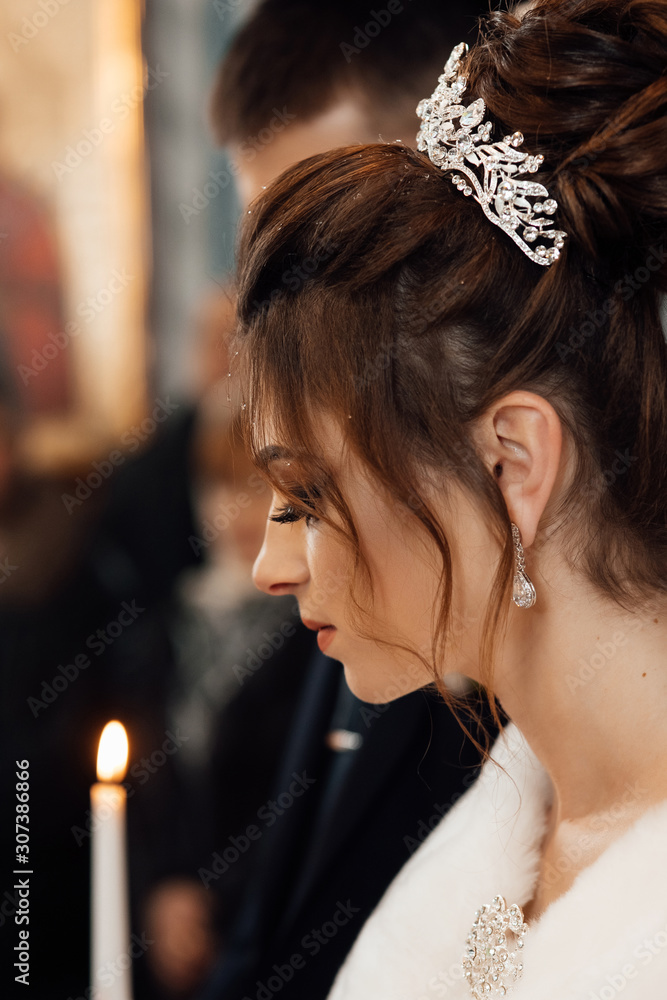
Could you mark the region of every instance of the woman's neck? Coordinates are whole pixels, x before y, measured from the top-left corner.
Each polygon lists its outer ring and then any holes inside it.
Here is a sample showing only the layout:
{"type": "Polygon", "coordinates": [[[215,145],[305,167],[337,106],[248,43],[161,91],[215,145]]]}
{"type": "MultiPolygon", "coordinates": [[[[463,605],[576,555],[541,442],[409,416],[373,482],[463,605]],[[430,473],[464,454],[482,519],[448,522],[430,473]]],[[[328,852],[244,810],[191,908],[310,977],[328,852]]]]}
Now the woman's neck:
{"type": "Polygon", "coordinates": [[[555,784],[554,824],[592,820],[632,794],[637,815],[667,794],[667,602],[632,614],[609,602],[602,602],[589,588],[570,579],[568,591],[561,576],[557,586],[538,579],[538,603],[533,609],[515,609],[510,627],[496,692],[507,714],[515,721],[555,784]]]}
{"type": "Polygon", "coordinates": [[[548,580],[537,578],[538,602],[533,609],[512,611],[507,644],[497,671],[497,694],[504,709],[521,731],[553,781],[554,793],[542,847],[541,865],[533,897],[525,908],[526,920],[538,919],[547,907],[569,889],[580,872],[594,862],[652,806],[667,798],[667,608],[664,603],[632,614],[595,596],[591,590],[552,571],[548,580]]]}

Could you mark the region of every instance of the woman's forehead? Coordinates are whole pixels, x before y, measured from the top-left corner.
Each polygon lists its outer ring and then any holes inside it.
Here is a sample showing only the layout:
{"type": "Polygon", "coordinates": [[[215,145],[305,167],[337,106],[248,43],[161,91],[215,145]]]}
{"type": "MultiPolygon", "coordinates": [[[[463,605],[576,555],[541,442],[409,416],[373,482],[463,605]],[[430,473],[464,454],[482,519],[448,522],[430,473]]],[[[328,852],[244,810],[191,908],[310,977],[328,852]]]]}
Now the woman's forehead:
{"type": "Polygon", "coordinates": [[[293,440],[286,440],[286,428],[280,426],[269,416],[255,432],[255,455],[260,464],[267,469],[275,463],[290,463],[306,465],[325,465],[331,468],[341,468],[349,451],[345,435],[339,420],[329,414],[312,414],[309,418],[306,426],[299,429],[305,432],[293,440]]]}

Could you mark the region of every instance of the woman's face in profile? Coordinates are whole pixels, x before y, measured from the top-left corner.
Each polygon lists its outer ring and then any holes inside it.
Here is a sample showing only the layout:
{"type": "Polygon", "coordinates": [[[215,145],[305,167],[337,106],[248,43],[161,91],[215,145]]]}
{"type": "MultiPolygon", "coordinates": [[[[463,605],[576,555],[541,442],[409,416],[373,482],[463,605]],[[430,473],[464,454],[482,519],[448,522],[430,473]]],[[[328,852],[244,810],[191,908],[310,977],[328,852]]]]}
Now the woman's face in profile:
{"type": "MultiPolygon", "coordinates": [[[[333,527],[286,506],[282,498],[275,494],[262,548],[255,564],[253,578],[258,589],[274,595],[295,594],[304,625],[318,629],[318,644],[325,653],[343,663],[350,688],[362,700],[383,704],[434,681],[432,673],[414,651],[431,661],[441,579],[441,558],[435,544],[412,512],[389,497],[362,462],[345,445],[343,433],[333,418],[323,418],[318,427],[322,453],[349,507],[370,573],[371,588],[361,574],[353,575],[354,558],[349,545],[333,527]]],[[[461,493],[450,486],[446,505],[436,487],[428,498],[444,527],[452,554],[454,580],[453,619],[446,664],[438,664],[440,674],[455,672],[477,678],[477,646],[481,621],[495,564],[490,538],[481,515],[461,493]]],[[[304,482],[298,461],[283,441],[269,441],[270,450],[285,456],[271,461],[272,472],[291,489],[314,487],[326,494],[319,484],[304,482]]]]}

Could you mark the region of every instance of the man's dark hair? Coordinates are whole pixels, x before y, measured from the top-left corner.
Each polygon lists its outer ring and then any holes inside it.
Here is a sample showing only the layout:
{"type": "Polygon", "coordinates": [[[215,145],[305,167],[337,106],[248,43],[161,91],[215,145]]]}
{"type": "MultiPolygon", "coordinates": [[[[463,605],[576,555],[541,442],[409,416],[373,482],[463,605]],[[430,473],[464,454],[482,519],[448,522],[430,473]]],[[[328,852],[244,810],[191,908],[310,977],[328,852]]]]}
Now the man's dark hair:
{"type": "Polygon", "coordinates": [[[263,0],[254,10],[233,41],[219,69],[212,94],[211,117],[215,135],[223,145],[240,140],[264,128],[277,108],[284,108],[304,122],[324,111],[338,98],[349,92],[364,99],[374,122],[387,120],[394,124],[406,120],[406,129],[417,125],[414,107],[419,99],[431,93],[452,47],[461,40],[475,41],[477,19],[489,11],[489,2],[426,0],[382,0],[374,6],[358,0],[263,0]]]}

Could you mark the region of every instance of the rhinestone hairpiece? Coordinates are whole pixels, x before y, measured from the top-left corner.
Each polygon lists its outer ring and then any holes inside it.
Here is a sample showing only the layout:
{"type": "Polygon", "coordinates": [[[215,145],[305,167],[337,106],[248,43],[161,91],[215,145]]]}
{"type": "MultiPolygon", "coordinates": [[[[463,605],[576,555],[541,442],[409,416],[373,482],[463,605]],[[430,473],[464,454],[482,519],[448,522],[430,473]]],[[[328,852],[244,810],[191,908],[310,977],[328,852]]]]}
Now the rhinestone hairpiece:
{"type": "Polygon", "coordinates": [[[481,97],[467,106],[461,105],[461,98],[467,87],[467,78],[459,73],[461,59],[468,51],[467,43],[461,43],[453,49],[431,97],[420,102],[416,111],[422,122],[417,138],[417,148],[428,155],[432,162],[444,171],[455,171],[451,182],[466,196],[473,196],[491,222],[505,231],[531,260],[541,265],[549,266],[558,259],[567,234],[554,228],[553,217],[559,206],[543,185],[521,177],[538,171],[543,161],[541,153],[534,156],[519,150],[525,138],[519,131],[501,141],[492,142],[493,123],[484,120],[486,106],[481,97]],[[531,247],[540,239],[551,241],[553,245],[547,247],[543,242],[531,247]]]}

